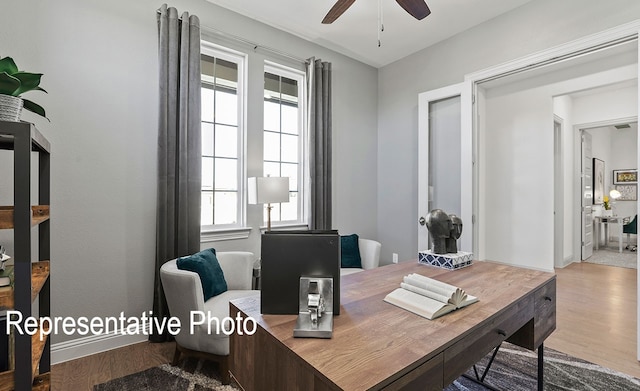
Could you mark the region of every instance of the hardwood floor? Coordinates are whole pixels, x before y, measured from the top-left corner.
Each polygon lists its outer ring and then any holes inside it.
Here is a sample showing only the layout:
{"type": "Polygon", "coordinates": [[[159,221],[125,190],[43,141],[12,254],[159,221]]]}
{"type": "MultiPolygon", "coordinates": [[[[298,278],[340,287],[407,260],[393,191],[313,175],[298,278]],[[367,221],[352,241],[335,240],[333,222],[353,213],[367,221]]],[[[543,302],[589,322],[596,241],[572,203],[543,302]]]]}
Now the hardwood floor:
{"type": "Polygon", "coordinates": [[[163,343],[154,343],[144,342],[58,364],[52,366],[51,377],[51,391],[91,391],[94,385],[103,383],[109,380],[121,377],[172,361],[175,348],[175,342],[163,343]]]}
{"type": "MultiPolygon", "coordinates": [[[[563,269],[557,269],[557,329],[546,341],[545,346],[601,365],[640,378],[640,365],[636,358],[637,335],[636,331],[637,313],[636,270],[585,263],[574,263],[563,269]]],[[[52,369],[52,391],[91,391],[94,385],[171,361],[174,350],[174,343],[153,344],[149,343],[141,343],[55,365],[52,369]]]]}
{"type": "Polygon", "coordinates": [[[584,263],[574,263],[562,269],[557,269],[557,329],[547,340],[545,346],[601,365],[640,378],[640,365],[636,357],[637,341],[637,271],[633,269],[584,263]]]}

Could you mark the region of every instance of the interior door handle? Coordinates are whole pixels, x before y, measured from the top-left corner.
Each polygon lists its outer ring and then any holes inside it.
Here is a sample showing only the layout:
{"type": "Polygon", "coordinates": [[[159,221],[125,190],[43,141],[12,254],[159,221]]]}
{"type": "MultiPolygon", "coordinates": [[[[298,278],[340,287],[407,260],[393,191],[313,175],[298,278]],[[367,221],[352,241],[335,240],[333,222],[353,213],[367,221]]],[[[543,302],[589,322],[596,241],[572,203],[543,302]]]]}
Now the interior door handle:
{"type": "Polygon", "coordinates": [[[420,225],[423,226],[426,224],[426,219],[424,217],[420,217],[419,222],[420,225]]]}

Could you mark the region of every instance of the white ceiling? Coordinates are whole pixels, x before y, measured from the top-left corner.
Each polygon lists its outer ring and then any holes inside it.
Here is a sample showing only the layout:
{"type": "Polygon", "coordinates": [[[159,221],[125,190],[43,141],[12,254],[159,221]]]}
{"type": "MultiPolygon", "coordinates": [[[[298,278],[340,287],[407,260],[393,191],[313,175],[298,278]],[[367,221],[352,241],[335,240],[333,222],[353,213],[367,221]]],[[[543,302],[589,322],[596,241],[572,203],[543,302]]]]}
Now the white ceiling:
{"type": "Polygon", "coordinates": [[[210,2],[290,33],[376,67],[381,67],[457,34],[483,22],[522,5],[532,0],[426,0],[432,13],[420,22],[407,13],[393,0],[380,0],[383,11],[384,30],[381,34],[381,47],[378,47],[377,35],[378,1],[372,0],[357,0],[340,18],[330,25],[321,24],[322,20],[336,0],[207,0],[210,2]]]}

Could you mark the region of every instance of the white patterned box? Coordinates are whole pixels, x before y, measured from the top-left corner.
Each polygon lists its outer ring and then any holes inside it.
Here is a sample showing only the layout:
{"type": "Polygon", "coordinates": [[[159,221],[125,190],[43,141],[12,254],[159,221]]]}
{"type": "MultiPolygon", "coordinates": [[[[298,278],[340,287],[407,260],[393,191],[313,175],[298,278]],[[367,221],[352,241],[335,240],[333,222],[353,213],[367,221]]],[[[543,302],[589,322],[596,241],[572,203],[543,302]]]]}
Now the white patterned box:
{"type": "Polygon", "coordinates": [[[472,263],[473,254],[468,252],[461,252],[445,254],[436,254],[429,250],[419,252],[418,261],[420,263],[453,270],[465,267],[471,265],[472,263]]]}

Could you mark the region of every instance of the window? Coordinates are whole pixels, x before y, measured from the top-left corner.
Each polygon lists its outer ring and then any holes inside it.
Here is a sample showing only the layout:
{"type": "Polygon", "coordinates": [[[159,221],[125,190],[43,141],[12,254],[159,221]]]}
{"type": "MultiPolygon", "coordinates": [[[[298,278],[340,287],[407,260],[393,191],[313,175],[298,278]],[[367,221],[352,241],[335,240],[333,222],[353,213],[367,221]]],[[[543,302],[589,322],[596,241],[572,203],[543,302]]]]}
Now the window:
{"type": "Polygon", "coordinates": [[[263,160],[265,176],[289,177],[290,190],[288,203],[272,204],[271,220],[275,225],[282,224],[306,223],[304,195],[305,142],[304,121],[304,74],[290,69],[269,64],[265,65],[264,81],[264,103],[263,160]]]}
{"type": "Polygon", "coordinates": [[[201,224],[204,231],[214,229],[239,227],[244,225],[244,157],[242,152],[244,148],[243,105],[243,73],[244,57],[204,45],[201,53],[202,95],[202,108],[201,112],[202,130],[202,179],[201,224]]]}

